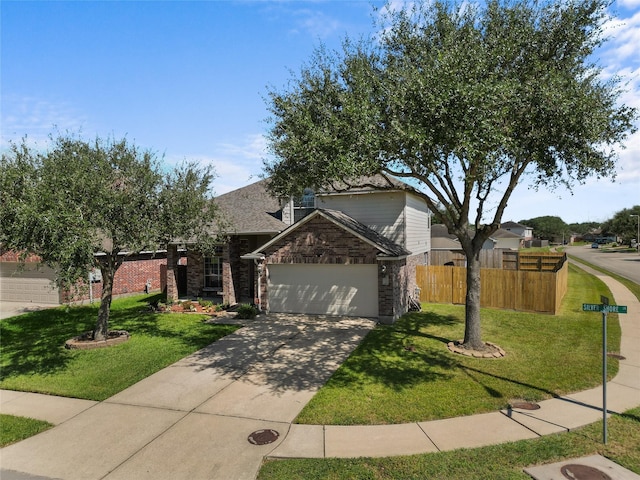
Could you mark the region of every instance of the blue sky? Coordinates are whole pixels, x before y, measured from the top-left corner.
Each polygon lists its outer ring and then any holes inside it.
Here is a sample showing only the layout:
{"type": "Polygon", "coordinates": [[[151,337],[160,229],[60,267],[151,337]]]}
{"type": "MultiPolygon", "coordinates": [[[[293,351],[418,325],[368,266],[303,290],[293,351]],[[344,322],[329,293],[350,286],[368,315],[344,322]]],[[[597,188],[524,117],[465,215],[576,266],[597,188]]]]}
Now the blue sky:
{"type": "MultiPolygon", "coordinates": [[[[218,195],[257,180],[266,154],[264,136],[268,114],[265,98],[268,86],[285,87],[291,71],[296,72],[321,42],[336,49],[345,35],[355,38],[373,32],[373,6],[383,6],[384,1],[354,1],[122,1],[5,1],[0,2],[1,28],[1,147],[24,136],[46,148],[46,138],[56,125],[62,131],[80,132],[87,138],[125,135],[139,146],[157,151],[168,166],[186,159],[213,164],[219,176],[213,184],[218,195]]],[[[635,134],[621,153],[616,182],[591,180],[584,186],[577,187],[572,195],[564,191],[530,191],[525,184],[517,188],[502,220],[517,220],[556,214],[567,222],[604,221],[619,210],[640,204],[640,133],[635,134]]],[[[623,101],[640,109],[640,0],[618,0],[612,5],[611,39],[599,56],[606,75],[623,74],[628,82],[623,101]]]]}

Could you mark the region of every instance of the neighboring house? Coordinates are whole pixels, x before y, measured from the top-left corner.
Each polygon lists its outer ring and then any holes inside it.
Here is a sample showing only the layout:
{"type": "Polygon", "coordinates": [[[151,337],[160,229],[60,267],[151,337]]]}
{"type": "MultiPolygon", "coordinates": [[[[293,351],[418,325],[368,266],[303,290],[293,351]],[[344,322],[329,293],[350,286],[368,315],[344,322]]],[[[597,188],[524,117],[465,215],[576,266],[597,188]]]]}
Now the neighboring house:
{"type": "Polygon", "coordinates": [[[518,234],[503,228],[501,228],[492,234],[490,238],[493,243],[493,247],[492,248],[496,249],[519,250],[523,245],[523,238],[518,234]]]}
{"type": "MultiPolygon", "coordinates": [[[[216,202],[225,218],[228,239],[212,257],[205,257],[187,247],[187,266],[178,265],[177,255],[181,246],[177,243],[169,247],[167,294],[170,299],[219,295],[225,303],[252,302],[269,312],[301,313],[375,317],[384,322],[391,322],[407,311],[409,297],[415,290],[415,266],[428,264],[430,247],[430,214],[425,202],[406,183],[395,181],[384,190],[368,187],[315,192],[306,189],[302,199],[279,201],[266,192],[266,179],[216,198],[216,202]]],[[[381,180],[374,177],[367,180],[369,184],[382,186],[381,180]]]]}
{"type": "MultiPolygon", "coordinates": [[[[19,254],[13,251],[0,251],[0,302],[12,301],[29,303],[58,304],[69,301],[76,301],[100,298],[102,291],[102,282],[99,272],[87,273],[87,281],[84,288],[79,289],[71,295],[67,292],[62,292],[54,285],[55,271],[41,263],[40,257],[33,255],[29,255],[22,264],[19,260],[19,254]]],[[[165,287],[166,251],[158,252],[144,252],[137,255],[127,255],[115,275],[113,289],[114,296],[136,293],[163,291],[165,287]]]]}
{"type": "Polygon", "coordinates": [[[523,242],[528,242],[533,240],[533,228],[512,221],[508,221],[501,224],[501,228],[510,232],[514,233],[522,238],[523,242]]]}
{"type": "MultiPolygon", "coordinates": [[[[433,224],[431,230],[431,265],[443,265],[466,266],[466,257],[458,239],[455,235],[449,233],[447,227],[442,224],[433,224]]],[[[513,250],[517,251],[521,246],[522,240],[520,236],[501,228],[497,230],[493,235],[484,242],[480,256],[481,262],[484,268],[501,268],[502,262],[502,253],[506,250],[513,250]]]]}

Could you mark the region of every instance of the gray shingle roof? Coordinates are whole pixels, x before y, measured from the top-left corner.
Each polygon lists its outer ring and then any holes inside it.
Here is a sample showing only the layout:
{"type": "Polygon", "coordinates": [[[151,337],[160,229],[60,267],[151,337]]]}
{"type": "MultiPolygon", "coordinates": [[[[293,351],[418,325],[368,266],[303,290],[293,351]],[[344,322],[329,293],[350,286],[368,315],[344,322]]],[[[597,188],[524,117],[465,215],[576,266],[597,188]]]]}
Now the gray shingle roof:
{"type": "Polygon", "coordinates": [[[267,180],[262,180],[249,185],[227,193],[214,198],[214,203],[219,207],[224,219],[225,231],[230,234],[277,233],[285,229],[287,225],[281,221],[281,209],[280,202],[268,193],[266,187],[267,180]]]}
{"type": "Polygon", "coordinates": [[[414,187],[397,178],[389,176],[384,176],[380,174],[370,176],[363,176],[352,179],[348,179],[334,183],[318,190],[317,194],[320,195],[329,193],[344,192],[348,191],[349,193],[368,192],[374,189],[385,189],[396,190],[415,191],[414,187]]]}

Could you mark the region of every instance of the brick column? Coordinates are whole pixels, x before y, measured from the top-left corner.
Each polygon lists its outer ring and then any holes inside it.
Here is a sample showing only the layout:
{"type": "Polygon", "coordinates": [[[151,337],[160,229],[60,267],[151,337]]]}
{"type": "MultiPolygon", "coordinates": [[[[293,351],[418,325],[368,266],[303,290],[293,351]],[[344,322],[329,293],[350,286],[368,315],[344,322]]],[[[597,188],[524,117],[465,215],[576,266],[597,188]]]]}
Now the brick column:
{"type": "Polygon", "coordinates": [[[167,300],[178,300],[177,269],[179,257],[177,245],[168,245],[167,252],[166,282],[167,296],[167,300]]]}

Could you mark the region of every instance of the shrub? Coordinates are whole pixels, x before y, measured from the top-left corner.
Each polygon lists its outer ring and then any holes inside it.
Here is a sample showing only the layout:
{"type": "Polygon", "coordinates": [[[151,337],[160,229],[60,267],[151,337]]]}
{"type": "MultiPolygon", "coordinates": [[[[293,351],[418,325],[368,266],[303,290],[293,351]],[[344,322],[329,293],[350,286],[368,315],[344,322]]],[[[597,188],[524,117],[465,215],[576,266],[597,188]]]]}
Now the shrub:
{"type": "Polygon", "coordinates": [[[248,304],[240,304],[237,309],[237,318],[244,319],[253,319],[257,316],[258,312],[257,308],[255,306],[248,304]]]}

